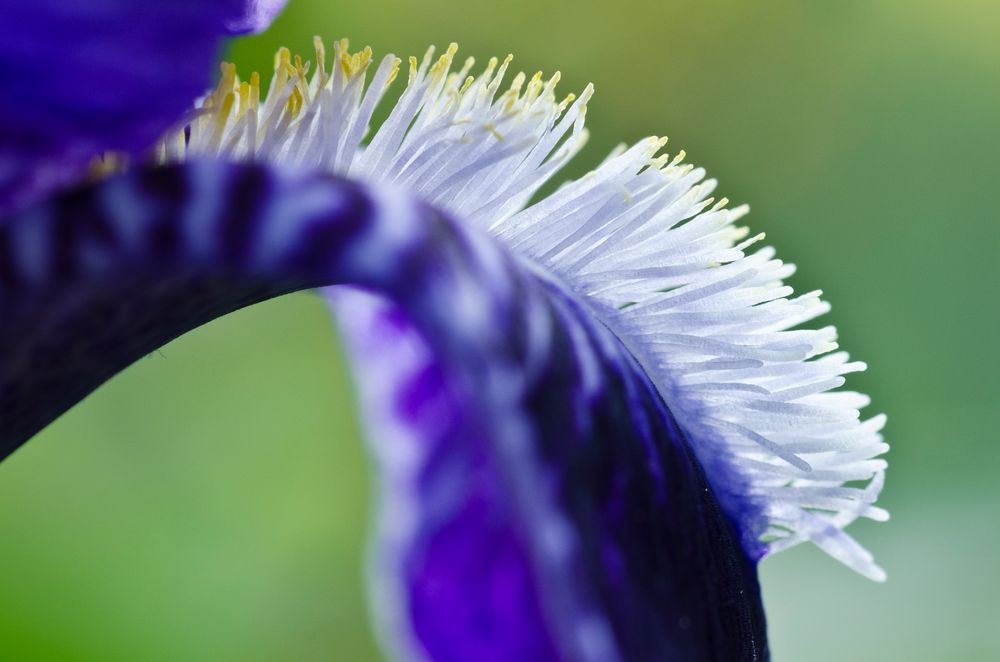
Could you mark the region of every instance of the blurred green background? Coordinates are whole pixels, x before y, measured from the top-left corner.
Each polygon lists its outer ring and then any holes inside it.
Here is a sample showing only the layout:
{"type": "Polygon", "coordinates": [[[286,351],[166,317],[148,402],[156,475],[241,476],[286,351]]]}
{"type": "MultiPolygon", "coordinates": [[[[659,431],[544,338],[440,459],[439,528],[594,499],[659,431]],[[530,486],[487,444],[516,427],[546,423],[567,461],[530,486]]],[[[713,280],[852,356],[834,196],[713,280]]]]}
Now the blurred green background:
{"type": "MultiPolygon", "coordinates": [[[[801,268],[792,282],[800,292],[822,286],[832,303],[843,346],[872,366],[851,385],[874,395],[873,412],[889,413],[890,473],[883,500],[894,520],[851,529],[890,572],[888,584],[872,584],[807,546],[764,561],[762,575],[775,660],[1000,660],[1000,544],[995,415],[1000,386],[996,258],[1000,252],[995,193],[1000,149],[1000,4],[995,2],[861,1],[581,3],[520,0],[490,3],[295,0],[269,33],[233,44],[231,55],[243,68],[268,68],[272,50],[282,43],[308,54],[314,32],[406,56],[454,40],[476,58],[511,52],[525,71],[562,69],[564,92],[596,84],[588,117],[593,139],[572,172],[587,170],[618,142],[663,133],[722,181],[721,193],[753,207],[749,222],[801,268]]],[[[343,358],[320,300],[303,293],[232,315],[184,337],[120,375],[0,467],[0,660],[378,660],[370,630],[362,574],[371,487],[343,358]]]]}

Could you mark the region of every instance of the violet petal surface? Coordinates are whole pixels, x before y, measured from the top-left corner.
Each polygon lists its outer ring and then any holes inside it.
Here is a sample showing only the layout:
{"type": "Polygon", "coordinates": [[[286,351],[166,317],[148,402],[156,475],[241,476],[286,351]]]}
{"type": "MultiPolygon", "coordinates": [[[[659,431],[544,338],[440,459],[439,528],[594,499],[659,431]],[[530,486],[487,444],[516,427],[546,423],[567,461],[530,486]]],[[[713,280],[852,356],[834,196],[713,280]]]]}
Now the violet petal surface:
{"type": "Polygon", "coordinates": [[[0,5],[0,153],[0,214],[23,206],[50,191],[78,179],[89,160],[108,149],[134,154],[146,149],[191,106],[192,101],[210,85],[221,40],[231,22],[253,17],[253,28],[263,26],[275,3],[248,3],[244,0],[159,0],[150,3],[131,0],[4,0],[0,5]]]}
{"type": "Polygon", "coordinates": [[[441,660],[762,660],[768,653],[755,563],[743,552],[738,531],[721,509],[685,437],[642,369],[617,338],[556,281],[508,254],[498,243],[399,193],[367,188],[326,176],[288,177],[257,166],[194,162],[181,166],[136,171],[67,193],[0,224],[0,451],[4,456],[119,370],[181,333],[239,307],[293,290],[330,285],[351,286],[333,294],[354,351],[384,491],[374,572],[375,596],[387,641],[400,656],[441,660]]]}

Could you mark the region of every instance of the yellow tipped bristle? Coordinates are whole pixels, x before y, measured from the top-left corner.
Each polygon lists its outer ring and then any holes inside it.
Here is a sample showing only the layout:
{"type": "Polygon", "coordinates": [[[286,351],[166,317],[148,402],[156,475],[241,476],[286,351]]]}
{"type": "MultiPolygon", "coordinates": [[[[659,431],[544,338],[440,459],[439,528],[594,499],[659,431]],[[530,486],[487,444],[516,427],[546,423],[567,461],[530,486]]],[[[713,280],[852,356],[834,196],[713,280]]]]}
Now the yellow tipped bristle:
{"type": "Polygon", "coordinates": [[[251,87],[250,83],[244,81],[239,84],[238,91],[239,103],[237,115],[237,119],[241,118],[250,108],[250,103],[251,87]]]}
{"type": "Polygon", "coordinates": [[[276,71],[283,68],[285,65],[289,65],[291,61],[291,55],[290,50],[286,47],[281,47],[275,52],[274,67],[276,71]]]}
{"type": "Polygon", "coordinates": [[[418,67],[418,62],[416,56],[409,56],[409,70],[408,83],[412,83],[417,75],[418,67]]]}
{"type": "Polygon", "coordinates": [[[222,73],[222,78],[220,82],[220,87],[227,89],[231,88],[236,77],[236,68],[234,64],[229,62],[222,62],[220,65],[220,69],[222,73]]]}
{"type": "Polygon", "coordinates": [[[209,97],[208,104],[212,107],[219,107],[222,103],[227,93],[234,90],[236,78],[236,69],[234,64],[227,62],[222,62],[220,65],[221,76],[217,87],[209,97]]]}
{"type": "Polygon", "coordinates": [[[430,72],[432,76],[440,76],[449,68],[458,49],[457,43],[452,42],[431,68],[430,72]]]}
{"type": "Polygon", "coordinates": [[[436,51],[436,47],[431,44],[425,52],[423,59],[421,61],[421,66],[429,65],[436,51]]]}
{"type": "Polygon", "coordinates": [[[460,77],[464,78],[469,72],[475,64],[475,57],[467,57],[460,71],[458,72],[460,77]]]}
{"type": "Polygon", "coordinates": [[[294,71],[291,66],[290,62],[291,58],[290,51],[285,47],[280,47],[275,56],[275,86],[277,90],[283,89],[288,80],[289,73],[294,71]]]}
{"type": "Polygon", "coordinates": [[[293,118],[297,117],[303,105],[303,97],[298,87],[295,87],[290,95],[286,104],[286,110],[290,115],[293,118]]]}
{"type": "Polygon", "coordinates": [[[219,112],[216,113],[211,142],[216,146],[221,142],[226,125],[236,99],[236,95],[233,91],[229,91],[223,98],[219,112]]]}
{"type": "Polygon", "coordinates": [[[651,161],[650,166],[657,169],[662,169],[667,163],[669,159],[669,155],[665,154],[655,158],[651,161]]]}
{"type": "Polygon", "coordinates": [[[495,75],[487,88],[493,94],[499,87],[502,81],[502,79],[506,70],[513,59],[513,55],[508,54],[500,64],[496,71],[495,75]]]}
{"type": "Polygon", "coordinates": [[[250,82],[250,88],[249,107],[254,110],[257,110],[259,106],[260,96],[260,77],[258,72],[254,71],[251,75],[250,82]]]}
{"type": "Polygon", "coordinates": [[[398,75],[400,68],[401,62],[400,58],[397,57],[393,59],[389,75],[387,79],[386,86],[390,85],[394,82],[398,75]]]}
{"type": "Polygon", "coordinates": [[[526,75],[522,72],[517,73],[511,83],[509,90],[515,94],[519,94],[520,91],[526,79],[526,75]]]}
{"type": "Polygon", "coordinates": [[[490,78],[497,67],[499,63],[498,58],[494,56],[488,60],[487,67],[483,74],[483,78],[490,78]]]}
{"type": "Polygon", "coordinates": [[[317,68],[320,78],[320,84],[321,86],[327,81],[326,62],[326,53],[324,44],[322,38],[318,36],[314,36],[313,39],[314,50],[317,64],[317,68]]]}

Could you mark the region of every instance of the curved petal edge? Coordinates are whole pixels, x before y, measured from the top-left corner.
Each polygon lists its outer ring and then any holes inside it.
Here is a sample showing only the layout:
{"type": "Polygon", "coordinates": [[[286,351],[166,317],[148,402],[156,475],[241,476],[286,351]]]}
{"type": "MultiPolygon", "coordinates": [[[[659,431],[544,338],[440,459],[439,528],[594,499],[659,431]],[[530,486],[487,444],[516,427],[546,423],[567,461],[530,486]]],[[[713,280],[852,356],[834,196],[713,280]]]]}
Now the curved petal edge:
{"type": "Polygon", "coordinates": [[[339,305],[357,361],[384,488],[376,573],[384,587],[375,595],[395,649],[439,660],[481,659],[648,660],[761,660],[768,655],[755,561],[747,556],[682,432],[640,366],[617,339],[556,282],[507,254],[496,242],[392,191],[368,189],[328,177],[285,177],[259,167],[192,162],[184,166],[137,171],[73,192],[23,213],[0,227],[0,441],[5,455],[112,375],[171,338],[235,308],[289,291],[326,285],[350,286],[339,305]]]}

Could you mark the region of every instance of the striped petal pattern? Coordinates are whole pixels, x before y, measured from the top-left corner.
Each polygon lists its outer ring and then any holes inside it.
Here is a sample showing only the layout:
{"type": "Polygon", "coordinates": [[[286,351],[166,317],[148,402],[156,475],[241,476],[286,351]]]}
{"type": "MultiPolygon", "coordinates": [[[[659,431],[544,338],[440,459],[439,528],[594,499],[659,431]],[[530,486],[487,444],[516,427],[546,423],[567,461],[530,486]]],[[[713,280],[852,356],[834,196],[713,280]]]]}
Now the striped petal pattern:
{"type": "Polygon", "coordinates": [[[559,280],[506,252],[494,239],[385,188],[377,191],[324,176],[279,176],[261,167],[197,162],[130,173],[72,192],[19,214],[0,228],[0,447],[5,455],[120,369],[178,334],[236,308],[292,290],[330,285],[356,359],[383,487],[375,572],[375,594],[387,639],[395,650],[417,659],[632,660],[760,660],[768,656],[755,568],[730,517],[723,511],[687,439],[635,357],[559,280]]]}

